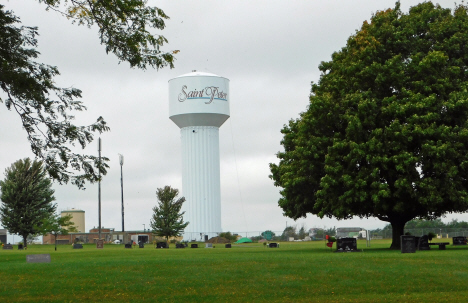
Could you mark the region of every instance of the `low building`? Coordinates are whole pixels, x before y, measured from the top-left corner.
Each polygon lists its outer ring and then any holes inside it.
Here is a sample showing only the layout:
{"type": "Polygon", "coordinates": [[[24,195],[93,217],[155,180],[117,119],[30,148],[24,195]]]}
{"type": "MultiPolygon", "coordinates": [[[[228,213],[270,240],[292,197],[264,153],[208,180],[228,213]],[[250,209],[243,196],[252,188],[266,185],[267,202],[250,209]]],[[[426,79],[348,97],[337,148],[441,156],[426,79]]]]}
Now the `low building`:
{"type": "MultiPolygon", "coordinates": [[[[148,243],[151,243],[155,238],[151,231],[127,231],[125,232],[117,231],[113,228],[101,228],[101,238],[106,242],[112,242],[116,240],[122,240],[121,243],[127,243],[132,241],[132,236],[136,236],[143,235],[147,236],[148,243]]],[[[99,238],[99,232],[98,228],[93,228],[87,233],[70,233],[66,235],[57,235],[57,244],[70,244],[75,242],[88,243],[96,243],[99,238]]],[[[55,244],[55,238],[53,234],[49,234],[43,237],[43,244],[55,244]]]]}

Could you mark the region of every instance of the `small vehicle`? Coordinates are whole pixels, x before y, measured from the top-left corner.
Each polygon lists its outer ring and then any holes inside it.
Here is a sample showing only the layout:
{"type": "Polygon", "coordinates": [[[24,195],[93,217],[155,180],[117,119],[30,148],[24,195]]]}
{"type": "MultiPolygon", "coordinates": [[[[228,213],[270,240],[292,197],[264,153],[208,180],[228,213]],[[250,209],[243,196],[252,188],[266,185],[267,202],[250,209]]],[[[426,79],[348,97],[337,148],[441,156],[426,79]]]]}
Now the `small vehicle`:
{"type": "Polygon", "coordinates": [[[122,240],[118,239],[115,240],[111,243],[114,244],[121,244],[122,242],[122,240]]]}

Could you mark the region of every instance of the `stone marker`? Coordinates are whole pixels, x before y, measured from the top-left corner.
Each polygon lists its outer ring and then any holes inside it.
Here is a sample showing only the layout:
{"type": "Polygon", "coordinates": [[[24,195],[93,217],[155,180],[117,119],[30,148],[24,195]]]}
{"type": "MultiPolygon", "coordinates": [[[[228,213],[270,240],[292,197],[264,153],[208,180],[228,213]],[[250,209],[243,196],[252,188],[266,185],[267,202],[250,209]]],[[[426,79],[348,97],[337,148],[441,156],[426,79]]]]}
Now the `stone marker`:
{"type": "Polygon", "coordinates": [[[269,243],[268,246],[270,248],[278,248],[279,246],[279,244],[277,243],[269,243]]]}
{"type": "Polygon", "coordinates": [[[453,245],[467,245],[467,237],[461,236],[457,236],[459,237],[455,237],[451,238],[453,239],[453,245]]]}
{"type": "Polygon", "coordinates": [[[36,254],[32,255],[27,255],[26,258],[27,263],[50,263],[51,261],[51,259],[50,254],[36,254]]]}
{"type": "Polygon", "coordinates": [[[346,237],[345,238],[341,238],[337,239],[336,244],[337,242],[337,252],[357,252],[357,242],[356,238],[346,237]]]}
{"type": "Polygon", "coordinates": [[[185,245],[181,243],[176,243],[176,248],[185,248],[185,245]]]}
{"type": "Polygon", "coordinates": [[[139,248],[144,248],[144,242],[139,242],[139,248]]]}
{"type": "Polygon", "coordinates": [[[191,244],[191,248],[198,248],[198,244],[191,244]]]}
{"type": "Polygon", "coordinates": [[[157,242],[156,247],[157,248],[169,248],[168,244],[166,243],[168,242],[157,242]]]}
{"type": "Polygon", "coordinates": [[[418,246],[418,250],[430,250],[430,248],[428,240],[428,236],[426,235],[425,235],[421,237],[420,236],[418,246]]]}
{"type": "Polygon", "coordinates": [[[81,244],[74,244],[73,247],[73,249],[83,249],[83,245],[81,244]]]}
{"type": "Polygon", "coordinates": [[[96,248],[99,249],[103,249],[104,244],[104,240],[102,239],[98,239],[100,240],[97,240],[96,244],[96,248]]]}
{"type": "Polygon", "coordinates": [[[231,244],[229,243],[227,244],[225,244],[225,248],[231,248],[231,244]]]}
{"type": "Polygon", "coordinates": [[[211,243],[205,243],[205,248],[213,248],[213,244],[211,243]]]}
{"type": "Polygon", "coordinates": [[[132,244],[127,243],[126,245],[125,243],[125,248],[126,248],[132,249],[132,244]]]}
{"type": "Polygon", "coordinates": [[[401,248],[401,253],[415,253],[416,251],[416,247],[415,238],[414,236],[402,235],[400,236],[401,248]]]}
{"type": "Polygon", "coordinates": [[[3,249],[4,250],[12,250],[13,248],[14,247],[10,244],[4,244],[3,249]]]}
{"type": "Polygon", "coordinates": [[[18,246],[18,250],[23,250],[24,249],[23,244],[19,244],[18,246]]]}

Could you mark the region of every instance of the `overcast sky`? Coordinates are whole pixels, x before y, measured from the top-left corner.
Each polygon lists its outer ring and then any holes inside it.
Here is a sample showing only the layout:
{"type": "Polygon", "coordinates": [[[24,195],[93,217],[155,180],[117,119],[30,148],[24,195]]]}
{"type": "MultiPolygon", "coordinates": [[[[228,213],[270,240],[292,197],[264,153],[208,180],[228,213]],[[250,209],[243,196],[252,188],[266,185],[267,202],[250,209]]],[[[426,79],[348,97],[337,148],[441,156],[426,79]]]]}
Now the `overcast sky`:
{"type": "MultiPolygon", "coordinates": [[[[102,226],[121,230],[120,168],[118,154],[125,156],[124,171],[125,230],[139,230],[149,226],[153,207],[156,203],[156,189],[167,185],[181,189],[182,178],[180,129],[168,118],[168,80],[194,70],[213,73],[230,79],[230,118],[220,129],[222,231],[240,232],[281,231],[288,225],[312,227],[355,226],[371,229],[384,227],[385,223],[376,219],[338,221],[311,215],[297,221],[284,217],[278,205],[279,191],[269,177],[269,163],[278,161],[275,154],[282,149],[280,128],[307,108],[311,82],[319,80],[318,64],[331,59],[331,54],[345,45],[347,38],[377,11],[395,7],[395,0],[336,1],[148,1],[150,5],[159,6],[170,17],[162,33],[169,41],[164,50],[181,50],[176,56],[175,69],[147,70],[130,69],[126,62],[120,64],[113,54],[106,55],[104,46],[100,45],[96,28],[72,25],[71,21],[52,11],[47,12],[44,5],[32,0],[9,0],[1,2],[20,17],[24,25],[39,27],[40,62],[58,67],[62,75],[56,79],[59,86],[80,88],[83,92],[83,100],[89,111],[76,113],[76,123],[81,125],[90,124],[99,116],[103,116],[112,130],[102,135],[102,154],[110,158],[110,168],[102,183],[102,226]]],[[[3,171],[18,159],[33,156],[18,116],[0,104],[0,118],[3,128],[0,134],[0,179],[4,178],[3,171]]],[[[98,185],[88,185],[84,192],[70,185],[61,186],[54,184],[55,194],[59,210],[75,208],[86,211],[86,231],[98,225],[98,185]]],[[[402,1],[402,10],[406,12],[419,1],[402,1]]],[[[453,218],[468,221],[468,214],[443,217],[443,221],[449,221],[453,218]]],[[[97,155],[97,143],[93,142],[84,152],[97,155]]],[[[454,0],[438,1],[443,7],[454,8],[454,0]]]]}

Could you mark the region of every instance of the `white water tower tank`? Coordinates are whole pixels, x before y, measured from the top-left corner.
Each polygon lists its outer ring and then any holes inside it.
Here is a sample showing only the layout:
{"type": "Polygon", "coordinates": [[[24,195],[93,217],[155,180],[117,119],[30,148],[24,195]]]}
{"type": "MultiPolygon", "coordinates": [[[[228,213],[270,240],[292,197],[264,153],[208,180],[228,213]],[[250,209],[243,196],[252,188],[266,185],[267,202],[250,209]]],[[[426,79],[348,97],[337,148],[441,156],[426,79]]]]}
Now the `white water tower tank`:
{"type": "Polygon", "coordinates": [[[222,231],[221,224],[220,162],[219,147],[219,127],[230,117],[229,104],[229,80],[214,74],[194,71],[169,80],[169,117],[181,130],[182,152],[182,194],[186,199],[182,209],[185,213],[183,222],[190,222],[184,233],[184,240],[193,240],[204,239],[205,234],[212,238],[222,231]]]}

